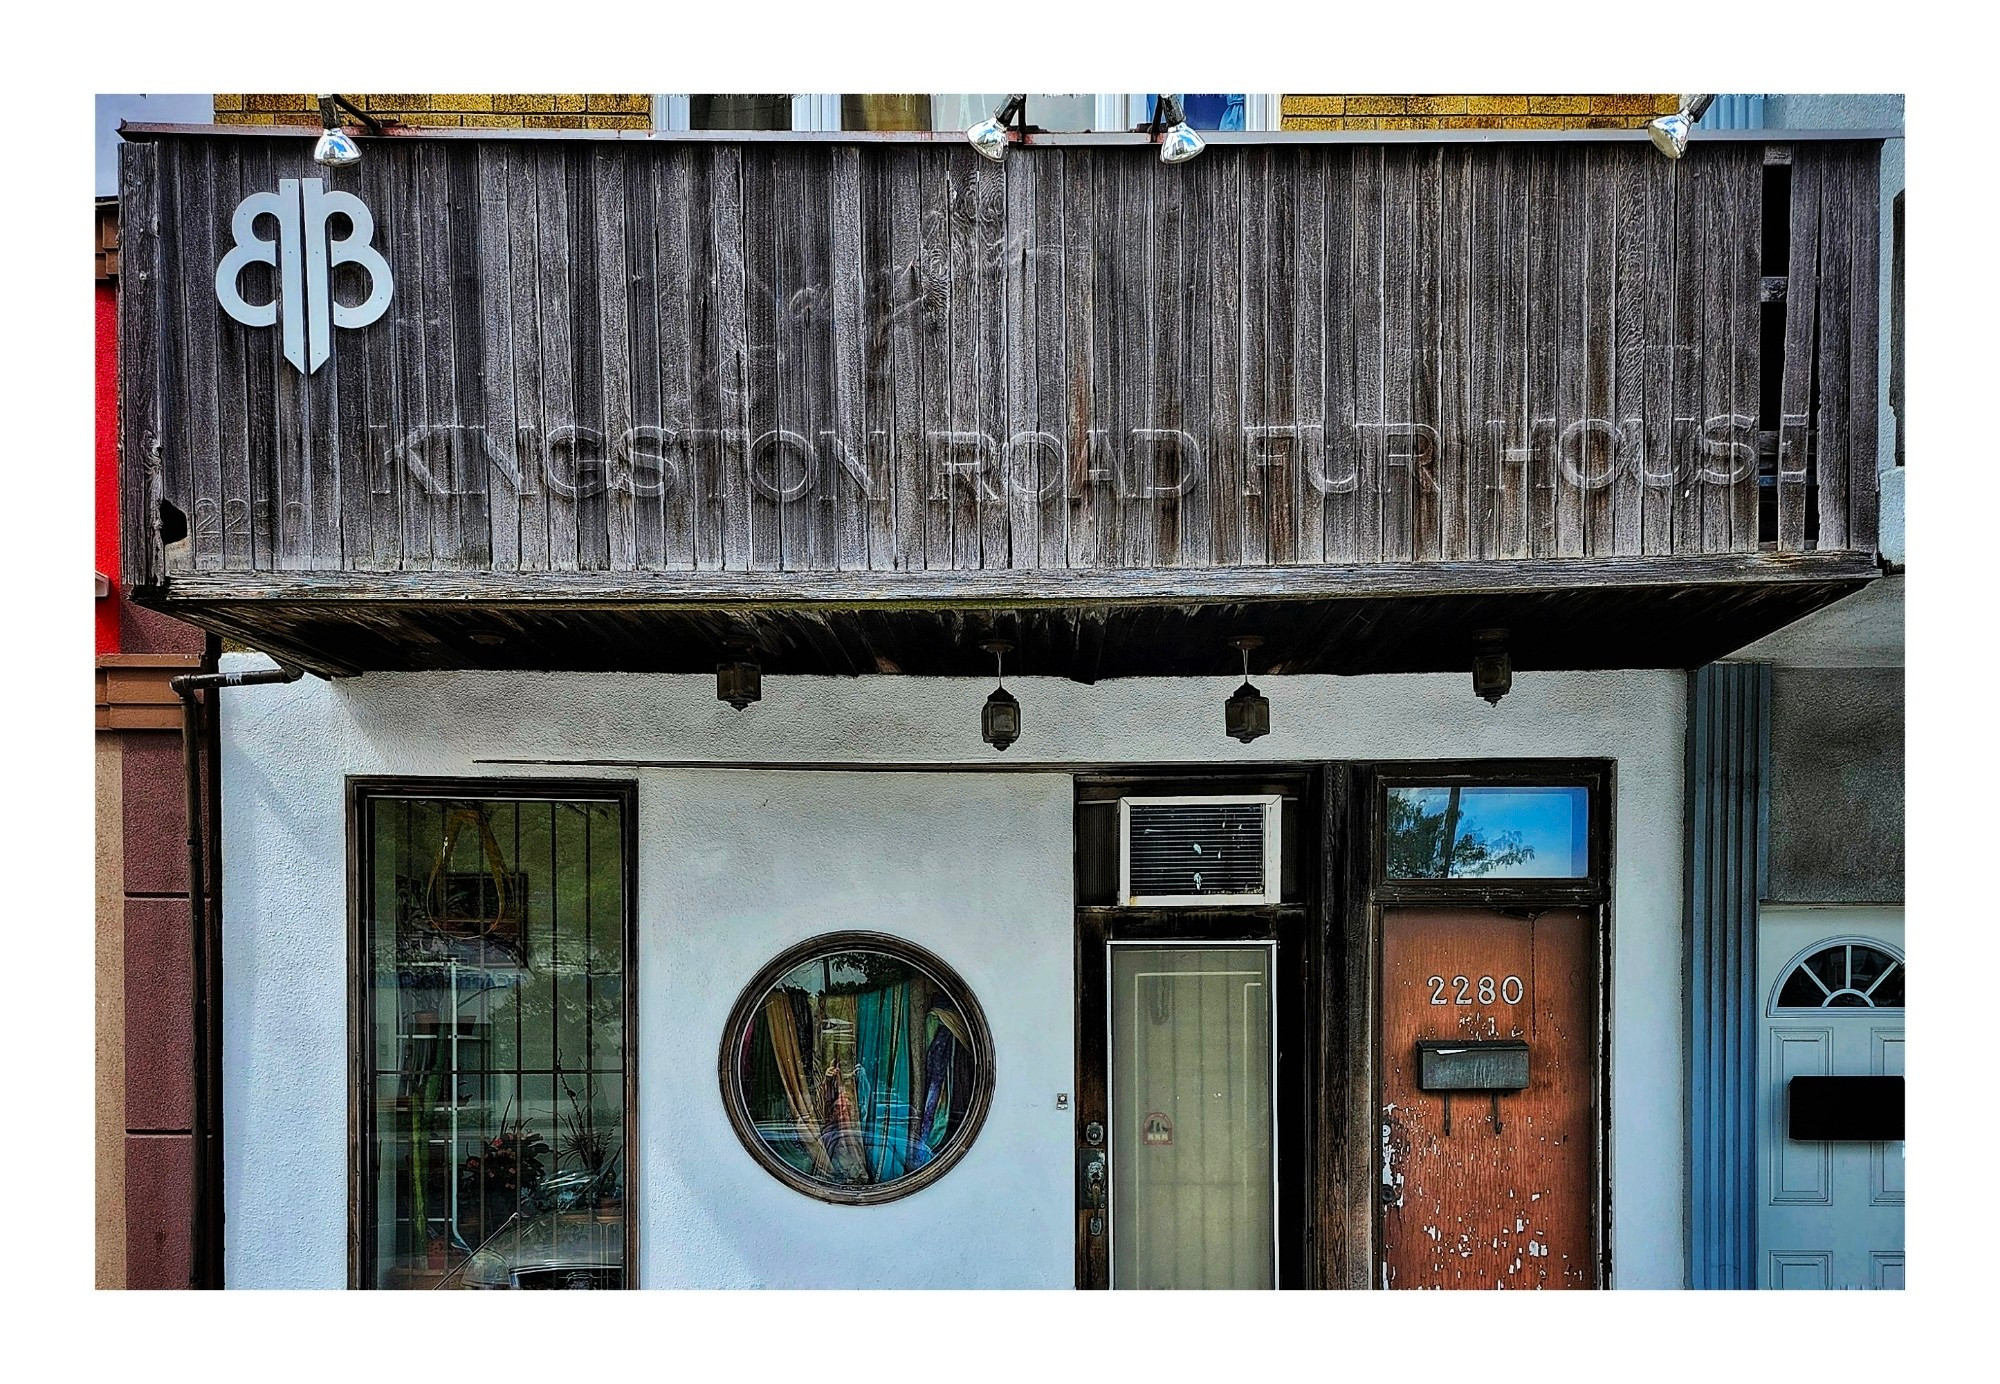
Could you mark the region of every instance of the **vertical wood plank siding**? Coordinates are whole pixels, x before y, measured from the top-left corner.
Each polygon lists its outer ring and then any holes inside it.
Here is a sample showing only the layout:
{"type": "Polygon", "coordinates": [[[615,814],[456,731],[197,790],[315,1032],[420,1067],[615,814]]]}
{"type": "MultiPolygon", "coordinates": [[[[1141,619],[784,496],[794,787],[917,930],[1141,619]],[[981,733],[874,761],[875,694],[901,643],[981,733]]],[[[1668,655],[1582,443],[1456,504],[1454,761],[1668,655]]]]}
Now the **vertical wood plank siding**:
{"type": "Polygon", "coordinates": [[[1727,1289],[1756,1287],[1756,1035],[1759,998],[1756,992],[1757,915],[1764,882],[1769,742],[1770,670],[1766,664],[1711,664],[1691,674],[1687,770],[1689,812],[1687,880],[1689,1111],[1688,1192],[1688,1287],[1727,1289]]]}
{"type": "Polygon", "coordinates": [[[159,197],[159,149],[153,145],[136,145],[120,150],[120,235],[129,242],[149,247],[123,263],[118,285],[119,450],[120,461],[122,581],[127,590],[159,585],[165,578],[160,502],[166,495],[164,470],[169,449],[162,435],[164,324],[161,320],[166,247],[162,239],[159,197]]]}
{"type": "MultiPolygon", "coordinates": [[[[1782,373],[1777,546],[1807,548],[1807,455],[1817,492],[1817,547],[1874,549],[1875,145],[1820,142],[1797,149],[1784,354],[1759,359],[1761,146],[1705,143],[1674,164],[1641,144],[1219,146],[1179,169],[1132,150],[1033,149],[995,165],[952,145],[382,142],[354,169],[318,169],[292,141],[166,135],[124,147],[128,274],[123,292],[127,580],[148,588],[177,572],[1208,567],[1755,552],[1759,376],[1782,373]],[[218,310],[212,282],[242,196],[313,176],[365,200],[396,285],[389,312],[370,328],[334,330],[331,360],[305,375],[283,360],[276,328],[245,328],[218,310]],[[191,534],[168,549],[155,533],[163,498],[187,516],[191,534]]],[[[260,266],[242,280],[252,302],[277,292],[260,266]]],[[[356,302],[363,275],[338,268],[336,298],[356,302]]]]}

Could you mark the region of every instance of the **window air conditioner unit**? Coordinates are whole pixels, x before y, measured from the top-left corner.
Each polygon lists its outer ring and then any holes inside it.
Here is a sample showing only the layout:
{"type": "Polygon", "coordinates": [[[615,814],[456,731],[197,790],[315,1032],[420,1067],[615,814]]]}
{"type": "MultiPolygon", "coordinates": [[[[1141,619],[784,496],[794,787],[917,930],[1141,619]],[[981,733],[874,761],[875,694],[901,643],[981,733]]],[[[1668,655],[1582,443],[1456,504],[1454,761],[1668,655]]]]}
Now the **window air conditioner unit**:
{"type": "Polygon", "coordinates": [[[1199,797],[1129,797],[1120,799],[1120,899],[1126,906],[1238,906],[1276,904],[1280,900],[1281,798],[1276,794],[1199,797]]]}

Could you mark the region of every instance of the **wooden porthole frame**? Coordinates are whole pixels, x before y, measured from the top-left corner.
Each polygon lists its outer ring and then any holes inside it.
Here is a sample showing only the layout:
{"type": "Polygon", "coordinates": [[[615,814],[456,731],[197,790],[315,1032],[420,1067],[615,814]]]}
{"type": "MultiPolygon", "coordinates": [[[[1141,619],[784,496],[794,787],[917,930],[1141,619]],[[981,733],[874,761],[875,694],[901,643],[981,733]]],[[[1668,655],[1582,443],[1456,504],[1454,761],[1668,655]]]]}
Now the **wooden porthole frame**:
{"type": "Polygon", "coordinates": [[[764,966],[748,984],[733,1005],[722,1036],[718,1056],[718,1077],[723,1105],[735,1134],[757,1165],[786,1186],[816,1200],[838,1205],[869,1205],[893,1202],[923,1189],[953,1169],[975,1143],[991,1104],[996,1066],[991,1032],[976,995],[956,970],[924,947],[899,936],[863,931],[840,931],[817,935],[785,949],[764,966]],[[962,1125],[939,1152],[922,1167],[886,1184],[848,1186],[824,1182],[802,1173],[774,1155],[747,1114],[737,1059],[743,1034],[776,984],[796,967],[830,953],[871,950],[919,970],[951,996],[966,1024],[972,1054],[973,1084],[962,1125]]]}

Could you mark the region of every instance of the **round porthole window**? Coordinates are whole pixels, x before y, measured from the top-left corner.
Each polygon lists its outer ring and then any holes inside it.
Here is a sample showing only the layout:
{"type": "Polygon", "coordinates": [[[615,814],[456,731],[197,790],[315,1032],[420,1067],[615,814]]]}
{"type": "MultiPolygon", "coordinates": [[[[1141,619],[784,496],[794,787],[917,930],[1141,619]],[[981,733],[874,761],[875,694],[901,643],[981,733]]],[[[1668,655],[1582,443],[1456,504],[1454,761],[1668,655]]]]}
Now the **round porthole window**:
{"type": "Polygon", "coordinates": [[[985,1116],[993,1084],[992,1044],[984,1016],[964,981],[938,958],[908,942],[876,933],[846,932],[822,936],[788,950],[764,968],[737,1001],[725,1034],[720,1063],[723,1100],[737,1134],[754,1158],[777,1178],[809,1196],[832,1202],[863,1205],[906,1196],[942,1176],[969,1148],[985,1116]]]}

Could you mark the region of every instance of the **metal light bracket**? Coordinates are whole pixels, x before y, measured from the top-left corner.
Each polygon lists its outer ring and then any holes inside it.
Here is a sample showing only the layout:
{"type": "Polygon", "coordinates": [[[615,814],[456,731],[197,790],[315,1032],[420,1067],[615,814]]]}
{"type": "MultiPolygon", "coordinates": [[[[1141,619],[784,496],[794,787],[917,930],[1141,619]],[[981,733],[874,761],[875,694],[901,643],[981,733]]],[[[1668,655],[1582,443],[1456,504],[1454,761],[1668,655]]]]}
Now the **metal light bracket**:
{"type": "Polygon", "coordinates": [[[338,93],[319,94],[318,103],[324,126],[329,129],[338,128],[341,122],[335,112],[337,108],[350,114],[366,128],[371,135],[380,136],[385,133],[382,123],[338,93]]]}
{"type": "Polygon", "coordinates": [[[1147,133],[1156,139],[1165,128],[1185,123],[1184,112],[1177,98],[1170,93],[1159,93],[1154,103],[1153,116],[1147,127],[1147,133]]]}

